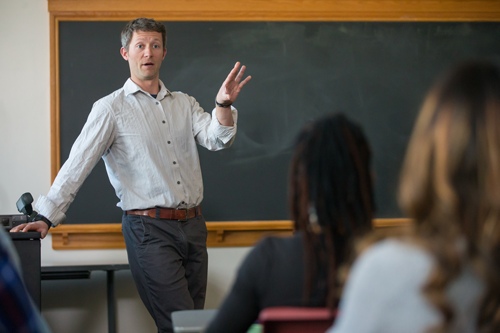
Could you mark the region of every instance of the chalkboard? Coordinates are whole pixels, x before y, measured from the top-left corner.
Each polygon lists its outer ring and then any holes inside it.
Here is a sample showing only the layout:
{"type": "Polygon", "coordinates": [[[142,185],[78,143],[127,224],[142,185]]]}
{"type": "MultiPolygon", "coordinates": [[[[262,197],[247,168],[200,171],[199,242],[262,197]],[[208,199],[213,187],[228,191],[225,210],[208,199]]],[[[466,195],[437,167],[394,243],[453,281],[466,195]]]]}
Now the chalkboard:
{"type": "MultiPolygon", "coordinates": [[[[217,153],[199,149],[205,188],[203,208],[206,221],[283,220],[289,218],[287,204],[287,178],[294,137],[306,123],[326,113],[341,111],[362,125],[371,143],[375,178],[377,218],[402,217],[395,198],[399,171],[412,127],[423,98],[436,76],[457,61],[473,57],[499,58],[500,50],[500,23],[397,23],[327,22],[165,22],[167,29],[167,54],[159,76],[170,91],[181,91],[195,97],[206,111],[211,112],[218,89],[235,62],[240,61],[248,67],[247,73],[253,77],[234,104],[239,110],[238,132],[232,148],[217,153]]],[[[63,22],[59,22],[60,76],[60,130],[61,162],[65,160],[95,101],[121,87],[129,76],[128,64],[120,57],[120,34],[125,22],[63,22]]],[[[120,223],[122,211],[115,205],[119,201],[109,183],[102,160],[87,179],[67,213],[67,223],[120,223]]]]}

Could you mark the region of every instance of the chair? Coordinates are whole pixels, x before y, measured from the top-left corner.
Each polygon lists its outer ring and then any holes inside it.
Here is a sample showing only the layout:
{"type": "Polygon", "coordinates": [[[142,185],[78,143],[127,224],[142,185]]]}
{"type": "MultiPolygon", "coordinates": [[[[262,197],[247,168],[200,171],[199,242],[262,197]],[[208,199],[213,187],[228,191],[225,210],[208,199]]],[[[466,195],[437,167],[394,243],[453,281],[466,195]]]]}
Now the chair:
{"type": "Polygon", "coordinates": [[[332,325],[337,311],[332,311],[326,308],[287,307],[274,307],[262,310],[259,315],[259,320],[263,326],[263,333],[324,333],[332,325]]]}
{"type": "Polygon", "coordinates": [[[183,310],[181,311],[176,311],[172,312],[172,320],[174,331],[176,333],[199,333],[203,332],[212,319],[216,316],[218,310],[183,310]]]}

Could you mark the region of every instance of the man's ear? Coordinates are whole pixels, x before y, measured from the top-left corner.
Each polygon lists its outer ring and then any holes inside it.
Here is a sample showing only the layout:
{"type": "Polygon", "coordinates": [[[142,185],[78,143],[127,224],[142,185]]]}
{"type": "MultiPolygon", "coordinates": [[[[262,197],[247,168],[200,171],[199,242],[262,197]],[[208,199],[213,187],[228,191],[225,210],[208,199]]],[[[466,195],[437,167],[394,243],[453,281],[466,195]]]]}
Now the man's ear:
{"type": "Polygon", "coordinates": [[[163,53],[163,57],[162,59],[163,61],[167,52],[167,49],[165,48],[163,53]]]}
{"type": "Polygon", "coordinates": [[[128,61],[128,52],[123,46],[120,50],[120,52],[122,56],[124,59],[124,60],[128,61]]]}

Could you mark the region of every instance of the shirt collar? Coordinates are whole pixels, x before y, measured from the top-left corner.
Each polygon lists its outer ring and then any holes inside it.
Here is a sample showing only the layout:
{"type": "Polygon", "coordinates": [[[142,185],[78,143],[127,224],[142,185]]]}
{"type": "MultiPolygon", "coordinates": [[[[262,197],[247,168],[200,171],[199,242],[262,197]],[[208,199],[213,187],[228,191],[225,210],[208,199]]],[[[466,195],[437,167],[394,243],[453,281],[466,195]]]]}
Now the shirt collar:
{"type": "Polygon", "coordinates": [[[158,99],[161,100],[166,97],[169,96],[173,96],[169,90],[165,87],[164,83],[160,80],[159,79],[160,86],[160,90],[158,94],[158,99]]]}
{"type": "MultiPolygon", "coordinates": [[[[136,93],[138,91],[140,91],[144,93],[149,95],[149,93],[148,93],[143,90],[135,83],[129,78],[125,83],[123,88],[126,96],[136,93]]],[[[160,88],[160,90],[158,94],[158,99],[161,100],[167,96],[173,96],[171,93],[165,86],[161,80],[159,80],[160,88]]]]}

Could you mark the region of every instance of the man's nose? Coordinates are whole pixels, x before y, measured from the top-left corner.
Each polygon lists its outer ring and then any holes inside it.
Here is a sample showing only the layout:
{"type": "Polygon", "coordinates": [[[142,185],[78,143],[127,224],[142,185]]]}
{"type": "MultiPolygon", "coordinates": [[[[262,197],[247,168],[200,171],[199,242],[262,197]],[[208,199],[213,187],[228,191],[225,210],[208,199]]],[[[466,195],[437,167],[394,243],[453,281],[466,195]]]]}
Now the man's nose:
{"type": "Polygon", "coordinates": [[[149,57],[152,55],[152,47],[148,45],[145,46],[144,56],[149,57]]]}

